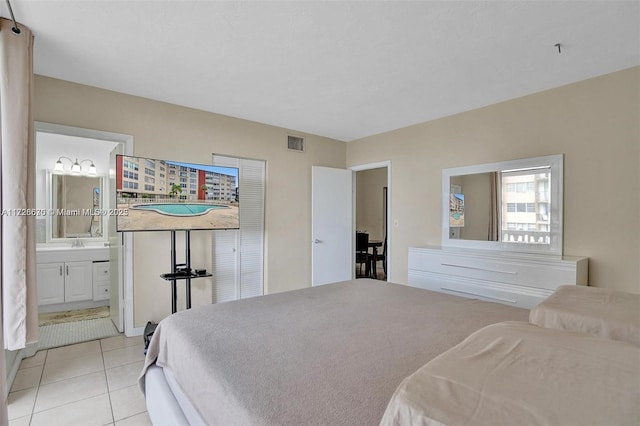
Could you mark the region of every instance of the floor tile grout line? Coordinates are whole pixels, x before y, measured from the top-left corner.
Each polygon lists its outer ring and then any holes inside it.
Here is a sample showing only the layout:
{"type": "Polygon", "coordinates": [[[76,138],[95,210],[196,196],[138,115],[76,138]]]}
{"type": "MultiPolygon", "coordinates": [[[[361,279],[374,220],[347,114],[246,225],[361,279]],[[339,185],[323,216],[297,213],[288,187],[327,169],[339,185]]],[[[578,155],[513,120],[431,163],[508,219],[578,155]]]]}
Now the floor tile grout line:
{"type": "MultiPolygon", "coordinates": [[[[30,416],[29,424],[31,421],[31,417],[32,417],[39,390],[40,384],[42,377],[44,369],[44,364],[46,361],[46,352],[45,354],[45,359],[42,364],[37,365],[27,368],[34,368],[42,366],[42,368],[38,382],[38,384],[24,389],[16,390],[12,390],[10,389],[7,395],[7,400],[10,395],[19,392],[25,392],[35,388],[36,395],[34,397],[33,403],[30,410],[29,414],[23,416],[17,417],[19,418],[23,417],[30,416]]],[[[20,364],[18,371],[22,369],[20,364]]],[[[20,362],[22,365],[22,360],[20,362]]],[[[15,420],[17,419],[12,419],[15,420]]]]}
{"type": "MultiPolygon", "coordinates": [[[[115,414],[113,414],[114,421],[113,424],[124,421],[126,419],[145,413],[147,413],[146,400],[145,401],[145,406],[143,410],[141,411],[116,420],[115,418],[115,414]]],[[[137,386],[135,385],[131,385],[133,386],[128,386],[130,387],[137,386]]]]}
{"type": "MultiPolygon", "coordinates": [[[[52,349],[45,349],[47,352],[45,356],[45,360],[43,366],[43,370],[40,381],[36,391],[36,397],[34,400],[34,404],[32,408],[31,416],[56,408],[62,407],[70,404],[86,400],[97,396],[104,395],[104,393],[84,398],[74,401],[63,404],[43,410],[35,412],[35,406],[37,402],[37,397],[39,393],[41,387],[60,382],[61,381],[74,379],[88,375],[93,374],[99,373],[100,370],[93,372],[88,373],[77,376],[64,379],[56,380],[56,381],[44,384],[41,383],[44,372],[44,368],[46,367],[46,363],[49,357],[49,351],[52,349]]],[[[107,384],[105,393],[109,394],[108,383],[107,384]]],[[[99,345],[101,340],[97,339],[99,345]]],[[[104,359],[103,361],[103,372],[104,370],[104,359]]],[[[106,381],[106,370],[105,372],[105,383],[106,381]]],[[[86,342],[82,342],[78,344],[85,343],[86,342]]]]}
{"type": "Polygon", "coordinates": [[[99,369],[95,371],[87,372],[74,376],[57,379],[50,382],[44,383],[42,383],[42,379],[44,374],[44,367],[42,374],[38,387],[45,386],[46,386],[66,380],[74,379],[89,375],[99,373],[103,368],[104,370],[104,362],[103,365],[102,369],[99,369]]]}
{"type": "MultiPolygon", "coordinates": [[[[37,365],[32,366],[29,368],[41,367],[37,385],[23,390],[27,390],[35,388],[35,395],[29,412],[22,417],[29,416],[29,425],[33,420],[33,416],[44,412],[76,403],[107,394],[108,395],[112,421],[108,424],[114,424],[116,423],[111,394],[127,388],[136,386],[136,384],[125,386],[118,389],[110,390],[109,385],[107,370],[120,368],[133,364],[144,362],[144,359],[132,360],[107,368],[104,354],[112,350],[125,349],[137,347],[137,349],[142,350],[142,345],[137,343],[120,347],[105,351],[103,350],[102,339],[108,339],[111,337],[99,338],[94,340],[98,342],[102,365],[101,369],[93,372],[89,372],[72,377],[57,380],[43,384],[42,381],[44,377],[45,368],[47,368],[59,361],[53,361],[49,352],[57,348],[40,349],[45,353],[42,363],[37,365]],[[104,374],[106,386],[106,392],[69,402],[42,410],[36,412],[35,409],[40,393],[41,387],[60,382],[65,380],[76,379],[87,375],[99,373],[101,370],[104,374]]],[[[131,414],[123,418],[118,420],[118,422],[140,415],[146,412],[146,408],[140,412],[131,414]]],[[[64,346],[71,346],[88,342],[80,342],[64,346]]],[[[78,357],[88,356],[84,354],[78,357]]]]}
{"type": "Polygon", "coordinates": [[[141,414],[147,413],[146,408],[145,411],[143,411],[139,413],[133,414],[129,416],[123,418],[117,421],[118,422],[120,422],[131,418],[137,416],[141,414]]]}
{"type": "MultiPolygon", "coordinates": [[[[14,391],[13,387],[15,386],[15,379],[10,388],[8,394],[11,394],[16,392],[25,391],[34,388],[38,387],[41,380],[42,374],[42,370],[40,374],[40,378],[38,380],[38,384],[21,389],[15,389],[14,391]]],[[[18,370],[18,372],[41,367],[44,368],[44,366],[42,365],[37,365],[35,366],[29,367],[21,369],[18,370]]]]}
{"type": "MultiPolygon", "coordinates": [[[[112,424],[115,424],[115,416],[113,408],[113,404],[111,394],[111,390],[109,384],[109,380],[108,380],[106,364],[104,358],[104,352],[105,351],[101,351],[101,355],[104,369],[105,381],[107,386],[107,390],[109,402],[109,406],[111,414],[112,424]]],[[[102,350],[102,341],[100,340],[99,342],[101,350],[102,350]]]]}
{"type": "Polygon", "coordinates": [[[143,346],[143,344],[141,344],[135,343],[137,344],[115,348],[104,350],[103,353],[113,352],[113,351],[125,349],[137,346],[143,346]]]}
{"type": "Polygon", "coordinates": [[[131,361],[121,364],[106,368],[105,366],[105,370],[110,370],[132,364],[145,361],[144,360],[144,357],[143,359],[131,361]]]}
{"type": "Polygon", "coordinates": [[[31,416],[29,422],[29,424],[31,424],[35,410],[35,407],[37,402],[41,384],[45,369],[49,350],[46,350],[42,366],[42,370],[40,376],[40,377],[36,391],[36,393],[31,411],[31,416]]]}
{"type": "Polygon", "coordinates": [[[63,407],[93,398],[95,398],[108,394],[108,392],[104,392],[106,393],[101,393],[97,395],[90,396],[82,398],[81,399],[69,402],[42,410],[37,412],[32,412],[32,416],[36,414],[40,414],[51,410],[63,407]]]}
{"type": "Polygon", "coordinates": [[[62,381],[80,378],[89,375],[98,373],[102,371],[102,369],[100,369],[95,371],[89,372],[75,376],[59,379],[46,383],[44,383],[38,386],[47,386],[53,384],[58,383],[62,381]]]}
{"type": "MultiPolygon", "coordinates": [[[[44,368],[46,367],[46,363],[48,358],[50,349],[45,349],[46,353],[45,358],[43,365],[43,369],[41,375],[40,382],[37,387],[36,394],[33,405],[31,414],[30,424],[34,415],[50,410],[61,407],[78,402],[102,395],[104,394],[95,395],[90,397],[80,399],[76,401],[69,402],[65,404],[60,405],[36,412],[35,411],[35,407],[40,389],[41,385],[42,377],[44,374],[44,368]]],[[[78,377],[85,376],[83,375],[79,376],[71,378],[72,379],[78,377]]],[[[95,372],[87,374],[95,374],[95,372]]],[[[49,384],[49,383],[43,385],[45,386],[49,384]]],[[[108,385],[107,387],[107,394],[108,392],[108,385]]],[[[50,383],[56,383],[55,381],[50,383]]],[[[66,378],[62,380],[67,380],[66,378]]]]}

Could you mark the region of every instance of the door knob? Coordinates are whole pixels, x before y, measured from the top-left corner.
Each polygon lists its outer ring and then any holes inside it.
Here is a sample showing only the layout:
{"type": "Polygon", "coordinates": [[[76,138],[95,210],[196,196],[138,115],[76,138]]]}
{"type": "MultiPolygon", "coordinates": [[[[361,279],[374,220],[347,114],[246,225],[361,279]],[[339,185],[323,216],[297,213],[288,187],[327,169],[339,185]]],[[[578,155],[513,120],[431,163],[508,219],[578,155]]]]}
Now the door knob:
{"type": "Polygon", "coordinates": [[[314,244],[318,244],[322,242],[318,239],[316,239],[312,242],[314,242],[314,244]]]}

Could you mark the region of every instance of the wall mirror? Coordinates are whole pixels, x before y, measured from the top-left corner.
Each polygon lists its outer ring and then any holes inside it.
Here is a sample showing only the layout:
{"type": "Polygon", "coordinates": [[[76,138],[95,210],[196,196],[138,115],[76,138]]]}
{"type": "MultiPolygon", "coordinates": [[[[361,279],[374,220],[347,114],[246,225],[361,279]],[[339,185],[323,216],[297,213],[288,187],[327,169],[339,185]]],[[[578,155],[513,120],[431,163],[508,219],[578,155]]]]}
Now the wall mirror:
{"type": "Polygon", "coordinates": [[[453,168],[443,170],[442,195],[442,245],[450,247],[488,249],[519,252],[541,253],[562,255],[563,189],[563,155],[548,156],[453,168]]]}
{"type": "Polygon", "coordinates": [[[103,208],[104,180],[103,176],[86,176],[80,175],[58,174],[49,171],[47,178],[48,194],[47,198],[49,212],[47,216],[49,219],[47,237],[48,241],[54,241],[67,238],[98,239],[103,239],[104,221],[106,216],[102,215],[103,208]]]}

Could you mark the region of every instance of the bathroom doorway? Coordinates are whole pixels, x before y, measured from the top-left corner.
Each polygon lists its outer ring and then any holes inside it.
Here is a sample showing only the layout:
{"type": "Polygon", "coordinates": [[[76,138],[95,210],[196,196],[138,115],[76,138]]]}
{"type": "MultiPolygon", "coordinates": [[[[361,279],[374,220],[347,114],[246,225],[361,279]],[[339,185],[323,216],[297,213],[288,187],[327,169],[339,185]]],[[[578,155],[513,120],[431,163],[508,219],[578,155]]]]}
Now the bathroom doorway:
{"type": "Polygon", "coordinates": [[[132,137],[128,136],[44,123],[36,123],[36,210],[45,213],[36,217],[36,259],[40,336],[38,350],[116,335],[124,331],[125,307],[125,265],[130,258],[130,251],[123,248],[124,237],[115,233],[113,218],[109,217],[110,200],[115,174],[111,169],[110,158],[115,150],[119,153],[131,150],[132,137]]]}

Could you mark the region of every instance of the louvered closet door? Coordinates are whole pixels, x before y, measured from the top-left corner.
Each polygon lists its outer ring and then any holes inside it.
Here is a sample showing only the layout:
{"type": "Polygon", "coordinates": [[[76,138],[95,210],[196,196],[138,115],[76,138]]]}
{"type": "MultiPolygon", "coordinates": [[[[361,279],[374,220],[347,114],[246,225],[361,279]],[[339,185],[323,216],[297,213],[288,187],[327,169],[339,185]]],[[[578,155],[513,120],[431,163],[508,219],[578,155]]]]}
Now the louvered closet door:
{"type": "Polygon", "coordinates": [[[213,165],[239,167],[240,231],[213,231],[212,245],[213,261],[213,299],[214,303],[262,295],[264,291],[264,208],[265,186],[265,161],[245,159],[213,155],[213,165]]]}
{"type": "Polygon", "coordinates": [[[212,247],[212,262],[213,298],[212,302],[217,303],[239,299],[239,291],[237,284],[239,281],[239,260],[238,245],[239,231],[233,230],[213,230],[212,247]]]}

